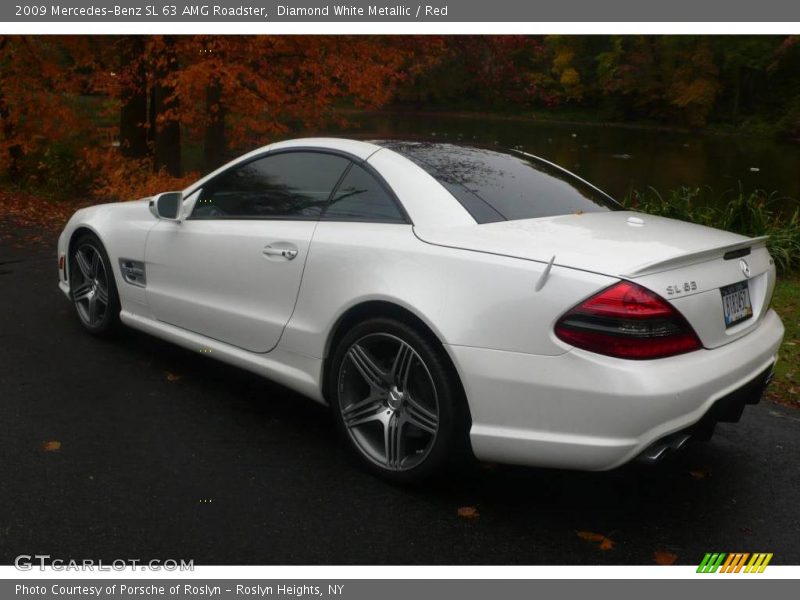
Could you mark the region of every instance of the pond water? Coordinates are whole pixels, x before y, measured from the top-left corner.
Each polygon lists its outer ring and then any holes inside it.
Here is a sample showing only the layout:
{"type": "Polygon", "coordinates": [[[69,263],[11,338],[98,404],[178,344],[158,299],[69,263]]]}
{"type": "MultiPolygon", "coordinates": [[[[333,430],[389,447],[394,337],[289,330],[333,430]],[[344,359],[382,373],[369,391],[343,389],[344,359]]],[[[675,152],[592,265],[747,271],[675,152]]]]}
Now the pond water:
{"type": "MultiPolygon", "coordinates": [[[[634,189],[641,190],[651,186],[662,192],[681,186],[711,186],[715,197],[725,191],[738,189],[740,182],[745,191],[759,189],[800,200],[800,144],[769,139],[726,135],[700,134],[585,124],[561,124],[528,120],[394,113],[359,113],[347,116],[351,125],[328,133],[364,138],[412,136],[519,148],[556,163],[580,175],[616,198],[621,198],[634,189]]],[[[794,207],[795,201],[783,201],[785,207],[794,207]]]]}

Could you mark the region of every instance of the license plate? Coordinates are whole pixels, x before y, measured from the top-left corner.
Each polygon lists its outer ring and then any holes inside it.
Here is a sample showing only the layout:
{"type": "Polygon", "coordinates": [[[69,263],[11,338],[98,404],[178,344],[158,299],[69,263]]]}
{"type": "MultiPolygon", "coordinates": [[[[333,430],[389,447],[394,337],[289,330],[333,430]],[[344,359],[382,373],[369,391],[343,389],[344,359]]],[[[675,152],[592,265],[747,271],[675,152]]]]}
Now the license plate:
{"type": "Polygon", "coordinates": [[[720,288],[722,299],[723,310],[726,329],[739,323],[752,317],[753,313],[749,292],[749,283],[745,281],[720,288]]]}

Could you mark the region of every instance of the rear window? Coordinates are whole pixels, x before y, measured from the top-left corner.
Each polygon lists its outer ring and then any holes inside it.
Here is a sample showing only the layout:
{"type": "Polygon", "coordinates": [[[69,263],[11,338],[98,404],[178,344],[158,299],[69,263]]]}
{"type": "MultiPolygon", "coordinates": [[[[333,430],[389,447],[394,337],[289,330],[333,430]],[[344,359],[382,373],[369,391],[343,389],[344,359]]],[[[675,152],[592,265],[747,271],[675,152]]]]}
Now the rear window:
{"type": "Polygon", "coordinates": [[[512,151],[502,152],[479,148],[440,143],[388,141],[378,143],[407,157],[440,182],[464,207],[478,223],[535,218],[577,213],[598,212],[621,209],[619,204],[602,192],[572,175],[540,159],[512,151]]]}

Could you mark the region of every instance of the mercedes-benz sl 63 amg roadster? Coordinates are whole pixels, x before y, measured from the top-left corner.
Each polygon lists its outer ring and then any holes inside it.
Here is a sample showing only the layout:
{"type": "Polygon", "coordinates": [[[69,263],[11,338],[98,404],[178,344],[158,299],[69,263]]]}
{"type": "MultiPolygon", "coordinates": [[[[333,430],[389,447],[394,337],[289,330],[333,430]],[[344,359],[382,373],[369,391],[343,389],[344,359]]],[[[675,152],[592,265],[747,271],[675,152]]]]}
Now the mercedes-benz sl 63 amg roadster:
{"type": "Polygon", "coordinates": [[[653,462],[693,438],[708,438],[719,421],[738,421],[746,404],[758,402],[770,378],[784,332],[771,305],[776,269],[762,239],[625,210],[596,187],[546,160],[521,152],[417,141],[360,141],[316,138],[277,142],[238,158],[180,192],[166,192],[147,199],[82,208],[69,220],[58,242],[59,286],[73,304],[81,325],[92,334],[108,334],[120,323],[265,376],[329,406],[343,438],[363,465],[394,481],[417,482],[463,458],[570,469],[607,470],[637,459],[653,462]]]}

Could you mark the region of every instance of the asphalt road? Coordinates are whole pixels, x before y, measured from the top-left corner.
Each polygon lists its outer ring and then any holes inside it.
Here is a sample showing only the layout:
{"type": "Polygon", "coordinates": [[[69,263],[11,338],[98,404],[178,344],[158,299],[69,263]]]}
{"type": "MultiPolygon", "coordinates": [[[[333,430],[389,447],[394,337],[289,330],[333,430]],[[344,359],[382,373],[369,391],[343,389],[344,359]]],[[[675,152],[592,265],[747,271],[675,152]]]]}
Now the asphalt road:
{"type": "Polygon", "coordinates": [[[420,489],[394,488],[358,470],[340,446],[325,409],[277,385],[128,330],[110,342],[84,335],[66,299],[56,288],[54,250],[0,239],[0,563],[9,565],[18,554],[42,553],[61,558],[183,558],[206,564],[651,564],[657,550],[675,555],[679,564],[697,564],[706,551],[773,551],[773,564],[800,564],[800,412],[765,403],[747,408],[742,423],[719,425],[712,443],[696,444],[657,468],[630,468],[596,474],[485,465],[467,474],[447,478],[420,489]],[[582,530],[607,536],[610,547],[578,536],[582,530]],[[474,519],[458,515],[461,507],[471,508],[474,519]]]}

